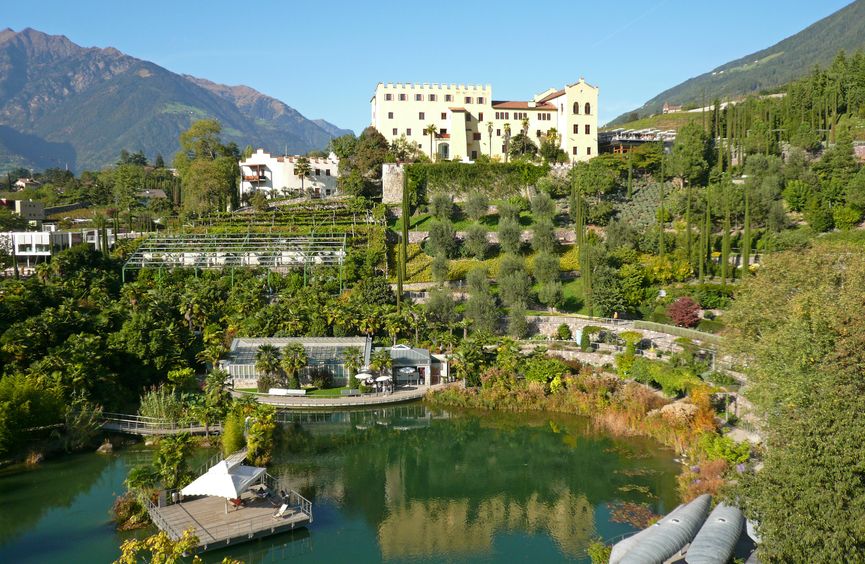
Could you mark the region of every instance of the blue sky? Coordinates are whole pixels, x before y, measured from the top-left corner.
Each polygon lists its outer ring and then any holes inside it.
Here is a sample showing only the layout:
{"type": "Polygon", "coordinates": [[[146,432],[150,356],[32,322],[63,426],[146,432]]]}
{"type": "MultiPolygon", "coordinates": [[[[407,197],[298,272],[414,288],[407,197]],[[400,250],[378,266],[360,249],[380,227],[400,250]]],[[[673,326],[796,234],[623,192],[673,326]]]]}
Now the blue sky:
{"type": "Polygon", "coordinates": [[[439,82],[493,85],[494,99],[524,99],[551,86],[558,87],[583,77],[600,88],[600,115],[602,123],[638,106],[661,91],[726,62],[775,43],[848,4],[850,0],[728,0],[719,3],[702,0],[652,0],[511,2],[389,1],[216,1],[45,1],[6,2],[0,14],[0,28],[35,28],[51,34],[63,34],[81,46],[114,47],[134,57],[150,60],[175,72],[189,74],[226,84],[244,84],[282,100],[310,118],[322,118],[358,132],[369,123],[369,100],[377,82],[439,82]]]}

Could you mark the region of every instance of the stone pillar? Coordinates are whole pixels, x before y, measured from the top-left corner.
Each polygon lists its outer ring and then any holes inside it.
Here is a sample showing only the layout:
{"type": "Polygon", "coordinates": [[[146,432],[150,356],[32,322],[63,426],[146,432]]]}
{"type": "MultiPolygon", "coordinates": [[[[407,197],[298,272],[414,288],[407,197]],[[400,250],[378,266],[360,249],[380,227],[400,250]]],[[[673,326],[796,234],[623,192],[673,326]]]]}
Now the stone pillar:
{"type": "Polygon", "coordinates": [[[384,163],[382,173],[382,202],[386,204],[401,204],[405,176],[404,165],[396,163],[384,163]]]}

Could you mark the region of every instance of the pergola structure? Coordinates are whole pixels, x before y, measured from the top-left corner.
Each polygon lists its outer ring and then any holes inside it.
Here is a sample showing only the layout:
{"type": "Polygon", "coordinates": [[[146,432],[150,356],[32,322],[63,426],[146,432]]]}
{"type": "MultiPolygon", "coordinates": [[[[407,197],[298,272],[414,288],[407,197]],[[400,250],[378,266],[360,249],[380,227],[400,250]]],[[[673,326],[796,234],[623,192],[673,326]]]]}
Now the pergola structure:
{"type": "Polygon", "coordinates": [[[124,264],[122,272],[124,281],[126,271],[148,268],[184,268],[207,269],[259,268],[283,272],[293,269],[303,269],[305,275],[308,268],[319,266],[342,266],[346,256],[346,236],[290,236],[275,234],[249,234],[184,234],[151,236],[140,245],[124,264]]]}

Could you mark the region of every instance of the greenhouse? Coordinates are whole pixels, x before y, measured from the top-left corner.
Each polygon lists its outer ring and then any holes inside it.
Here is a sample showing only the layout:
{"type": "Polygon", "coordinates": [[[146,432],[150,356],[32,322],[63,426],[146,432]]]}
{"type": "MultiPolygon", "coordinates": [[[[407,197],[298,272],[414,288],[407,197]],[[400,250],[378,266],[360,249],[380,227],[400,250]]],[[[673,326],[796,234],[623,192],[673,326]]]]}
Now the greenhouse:
{"type": "Polygon", "coordinates": [[[342,266],[346,255],[346,236],[299,236],[293,237],[276,234],[181,234],[177,235],[159,235],[148,238],[132,253],[123,267],[124,278],[127,270],[138,270],[146,268],[186,268],[209,269],[244,268],[263,268],[276,271],[285,271],[297,268],[305,269],[320,266],[342,266]]]}

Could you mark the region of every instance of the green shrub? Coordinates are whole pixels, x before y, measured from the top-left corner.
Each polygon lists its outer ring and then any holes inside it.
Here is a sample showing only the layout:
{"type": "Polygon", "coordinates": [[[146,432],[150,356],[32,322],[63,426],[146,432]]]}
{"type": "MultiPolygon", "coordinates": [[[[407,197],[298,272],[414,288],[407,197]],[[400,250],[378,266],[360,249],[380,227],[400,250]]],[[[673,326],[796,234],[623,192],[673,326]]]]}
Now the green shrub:
{"type": "Polygon", "coordinates": [[[560,360],[544,356],[536,355],[527,359],[523,365],[523,374],[526,380],[530,382],[534,381],[536,382],[547,383],[557,376],[563,376],[569,373],[569,368],[560,360]]]}
{"type": "Polygon", "coordinates": [[[572,333],[570,328],[567,324],[563,323],[557,328],[556,335],[559,340],[570,340],[572,337],[572,333]]]}
{"type": "Polygon", "coordinates": [[[703,453],[707,460],[724,460],[731,464],[737,464],[746,462],[750,458],[751,448],[748,442],[737,443],[728,437],[719,435],[714,433],[707,433],[700,436],[698,443],[698,447],[703,453]]]}
{"type": "Polygon", "coordinates": [[[630,375],[634,380],[660,388],[665,394],[671,397],[679,397],[684,395],[695,385],[702,381],[688,369],[682,367],[676,368],[663,361],[651,360],[641,357],[636,357],[630,368],[630,375]]]}
{"type": "Polygon", "coordinates": [[[599,539],[591,541],[587,548],[587,552],[592,564],[608,564],[611,556],[612,548],[599,539]]]}
{"type": "Polygon", "coordinates": [[[581,333],[580,340],[580,348],[582,352],[588,352],[591,347],[591,339],[589,334],[584,328],[581,333]]]}

